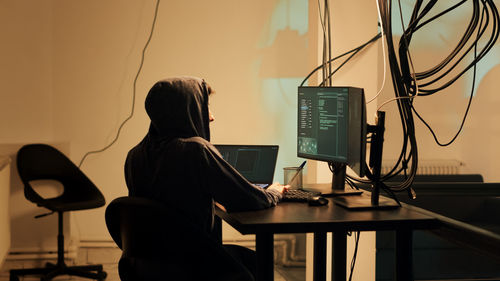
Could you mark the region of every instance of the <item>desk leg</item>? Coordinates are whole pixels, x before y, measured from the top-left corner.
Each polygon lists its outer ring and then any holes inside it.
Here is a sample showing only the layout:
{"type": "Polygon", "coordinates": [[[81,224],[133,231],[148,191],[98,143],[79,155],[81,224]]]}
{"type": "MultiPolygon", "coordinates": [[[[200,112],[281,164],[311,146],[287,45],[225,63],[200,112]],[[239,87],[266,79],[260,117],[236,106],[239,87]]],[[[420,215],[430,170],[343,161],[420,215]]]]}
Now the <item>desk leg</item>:
{"type": "Polygon", "coordinates": [[[256,233],[256,244],[257,266],[257,276],[256,281],[274,281],[274,250],[273,233],[256,233]]]}
{"type": "Polygon", "coordinates": [[[314,233],[314,237],[313,270],[313,281],[322,281],[326,280],[326,252],[327,236],[325,232],[319,233],[314,233]]]}
{"type": "Polygon", "coordinates": [[[332,281],[346,281],[346,270],[347,248],[347,231],[337,231],[333,232],[332,253],[332,281]]]}
{"type": "Polygon", "coordinates": [[[412,250],[413,246],[412,239],[412,234],[413,234],[411,229],[404,229],[400,230],[396,230],[396,243],[395,270],[396,280],[409,281],[413,280],[413,255],[412,250]]]}

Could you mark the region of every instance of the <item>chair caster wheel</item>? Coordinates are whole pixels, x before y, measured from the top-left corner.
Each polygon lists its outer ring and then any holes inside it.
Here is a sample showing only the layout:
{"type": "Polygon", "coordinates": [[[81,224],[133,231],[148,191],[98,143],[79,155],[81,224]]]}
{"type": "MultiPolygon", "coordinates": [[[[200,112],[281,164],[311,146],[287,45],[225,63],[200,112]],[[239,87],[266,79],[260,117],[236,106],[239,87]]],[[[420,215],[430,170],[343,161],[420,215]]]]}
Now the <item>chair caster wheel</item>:
{"type": "Polygon", "coordinates": [[[99,275],[97,280],[100,281],[104,281],[106,279],[107,275],[107,273],[103,271],[99,272],[98,275],[99,275]]]}

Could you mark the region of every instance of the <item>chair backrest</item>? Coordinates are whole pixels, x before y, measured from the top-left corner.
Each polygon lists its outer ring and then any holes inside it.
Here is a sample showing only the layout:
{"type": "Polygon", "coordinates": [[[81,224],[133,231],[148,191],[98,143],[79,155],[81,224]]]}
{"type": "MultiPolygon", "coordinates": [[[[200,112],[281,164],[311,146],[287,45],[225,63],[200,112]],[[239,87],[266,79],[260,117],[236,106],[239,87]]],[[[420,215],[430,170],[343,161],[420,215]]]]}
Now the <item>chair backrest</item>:
{"type": "Polygon", "coordinates": [[[119,265],[119,272],[121,280],[243,280],[248,281],[253,280],[251,273],[225,251],[221,244],[216,242],[207,234],[189,222],[177,212],[158,202],[149,199],[136,197],[120,197],[112,201],[106,209],[105,217],[108,230],[115,242],[123,250],[119,265]]]}
{"type": "Polygon", "coordinates": [[[17,167],[20,178],[24,185],[25,196],[28,200],[50,209],[57,208],[57,211],[87,209],[100,207],[105,205],[105,201],[104,197],[97,187],[92,182],[72,161],[57,149],[47,144],[29,144],[22,147],[17,154],[17,167]],[[43,199],[31,186],[30,182],[36,180],[53,180],[58,181],[63,185],[64,189],[63,193],[56,199],[48,200],[43,199]]]}

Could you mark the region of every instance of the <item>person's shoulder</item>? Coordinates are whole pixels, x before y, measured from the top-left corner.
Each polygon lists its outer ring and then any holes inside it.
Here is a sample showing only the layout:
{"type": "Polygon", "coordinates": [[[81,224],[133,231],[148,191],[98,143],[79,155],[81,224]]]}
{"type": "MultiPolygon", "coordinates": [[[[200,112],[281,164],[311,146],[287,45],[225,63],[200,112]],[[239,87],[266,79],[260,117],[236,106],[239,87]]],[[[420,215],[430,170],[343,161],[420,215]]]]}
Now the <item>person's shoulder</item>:
{"type": "Polygon", "coordinates": [[[182,143],[183,141],[185,145],[191,147],[196,147],[201,150],[205,150],[216,151],[216,148],[210,142],[203,138],[198,136],[194,136],[196,137],[193,137],[182,139],[182,143]]]}
{"type": "Polygon", "coordinates": [[[193,137],[178,139],[182,142],[186,144],[190,144],[202,146],[207,146],[205,145],[210,144],[208,141],[203,138],[198,136],[195,136],[193,137]]]}

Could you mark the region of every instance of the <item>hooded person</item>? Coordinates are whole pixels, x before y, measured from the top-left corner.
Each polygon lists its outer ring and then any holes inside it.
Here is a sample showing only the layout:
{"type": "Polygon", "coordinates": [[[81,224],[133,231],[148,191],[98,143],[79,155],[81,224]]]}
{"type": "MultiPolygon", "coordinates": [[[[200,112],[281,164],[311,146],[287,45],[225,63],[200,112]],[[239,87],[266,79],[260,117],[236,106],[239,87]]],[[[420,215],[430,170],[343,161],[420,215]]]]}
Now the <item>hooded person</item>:
{"type": "Polygon", "coordinates": [[[253,185],[224,160],[218,151],[210,142],[209,122],[212,120],[208,105],[211,88],[204,80],[193,77],[174,77],[157,82],[150,90],[146,98],[145,107],[151,121],[148,132],[141,142],[129,151],[125,164],[125,177],[130,196],[144,197],[156,200],[178,210],[178,215],[192,222],[220,242],[220,234],[214,226],[214,212],[215,202],[221,204],[228,212],[256,210],[274,206],[279,202],[286,187],[279,184],[274,184],[266,190],[253,185]]]}

